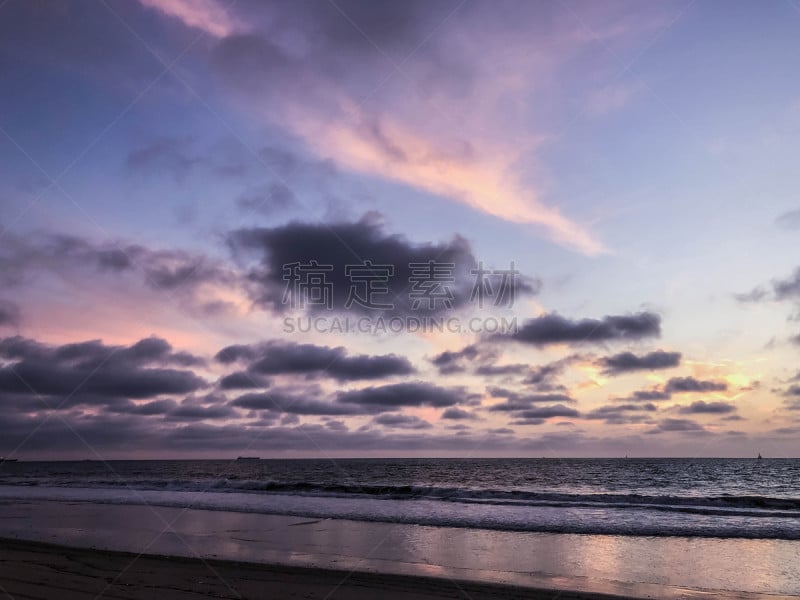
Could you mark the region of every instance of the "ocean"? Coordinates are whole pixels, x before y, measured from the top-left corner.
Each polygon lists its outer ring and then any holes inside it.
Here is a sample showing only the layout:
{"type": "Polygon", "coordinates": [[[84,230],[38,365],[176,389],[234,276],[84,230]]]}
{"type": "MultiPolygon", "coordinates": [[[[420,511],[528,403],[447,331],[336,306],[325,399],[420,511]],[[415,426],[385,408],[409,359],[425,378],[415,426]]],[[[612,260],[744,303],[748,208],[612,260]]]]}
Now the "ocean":
{"type": "Polygon", "coordinates": [[[237,512],[508,531],[635,536],[668,536],[800,540],[800,459],[372,459],[29,462],[0,463],[0,500],[40,500],[175,507],[237,512]]]}

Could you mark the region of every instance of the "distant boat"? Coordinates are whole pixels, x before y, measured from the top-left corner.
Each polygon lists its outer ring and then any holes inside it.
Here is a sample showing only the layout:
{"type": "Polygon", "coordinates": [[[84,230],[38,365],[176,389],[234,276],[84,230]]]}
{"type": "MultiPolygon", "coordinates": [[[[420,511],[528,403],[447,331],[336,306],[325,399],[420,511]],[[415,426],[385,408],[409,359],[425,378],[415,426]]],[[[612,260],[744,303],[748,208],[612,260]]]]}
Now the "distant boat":
{"type": "Polygon", "coordinates": [[[758,460],[762,460],[763,458],[761,454],[759,453],[757,457],[758,460]]]}
{"type": "Polygon", "coordinates": [[[240,461],[259,461],[261,457],[259,457],[240,456],[235,460],[240,461]]]}
{"type": "Polygon", "coordinates": [[[6,458],[0,457],[0,463],[9,463],[18,462],[18,459],[14,458],[6,458]]]}

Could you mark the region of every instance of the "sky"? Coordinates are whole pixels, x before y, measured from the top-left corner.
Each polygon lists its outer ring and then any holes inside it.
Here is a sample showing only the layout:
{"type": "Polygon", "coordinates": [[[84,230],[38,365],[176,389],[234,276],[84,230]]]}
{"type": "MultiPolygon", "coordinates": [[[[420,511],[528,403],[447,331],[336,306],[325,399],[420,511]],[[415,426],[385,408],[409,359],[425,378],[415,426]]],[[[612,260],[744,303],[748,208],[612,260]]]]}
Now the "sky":
{"type": "Polygon", "coordinates": [[[432,2],[161,0],[34,3],[6,0],[0,8],[0,454],[24,459],[412,456],[800,456],[800,203],[795,143],[800,130],[800,2],[629,2],[436,0],[432,2]]]}

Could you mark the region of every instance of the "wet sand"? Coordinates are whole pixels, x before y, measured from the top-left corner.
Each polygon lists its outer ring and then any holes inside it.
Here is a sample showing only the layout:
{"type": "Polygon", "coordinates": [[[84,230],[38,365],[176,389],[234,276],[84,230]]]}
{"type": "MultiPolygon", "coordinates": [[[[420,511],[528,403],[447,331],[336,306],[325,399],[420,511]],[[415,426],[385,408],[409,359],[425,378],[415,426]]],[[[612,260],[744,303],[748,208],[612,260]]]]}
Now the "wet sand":
{"type": "MultiPolygon", "coordinates": [[[[18,500],[0,502],[0,584],[12,598],[96,598],[100,593],[109,598],[273,597],[293,598],[535,598],[769,599],[788,598],[800,591],[800,543],[776,540],[731,540],[542,534],[435,527],[163,507],[18,500]]],[[[0,599],[8,597],[0,588],[0,599]]]]}
{"type": "Polygon", "coordinates": [[[621,597],[602,594],[529,589],[495,584],[484,584],[444,579],[329,570],[145,555],[72,548],[12,540],[1,540],[0,545],[0,593],[16,600],[35,599],[91,600],[96,598],[186,600],[201,598],[279,598],[371,600],[378,597],[385,600],[468,598],[473,600],[528,599],[596,600],[621,597]]]}

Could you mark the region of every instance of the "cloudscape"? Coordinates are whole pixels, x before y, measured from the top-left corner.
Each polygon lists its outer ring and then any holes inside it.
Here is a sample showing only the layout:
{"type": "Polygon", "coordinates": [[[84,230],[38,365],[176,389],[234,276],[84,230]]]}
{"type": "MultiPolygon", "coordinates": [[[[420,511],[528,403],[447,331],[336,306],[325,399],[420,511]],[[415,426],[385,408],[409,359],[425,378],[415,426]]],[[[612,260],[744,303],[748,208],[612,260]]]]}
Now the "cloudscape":
{"type": "Polygon", "coordinates": [[[522,3],[438,2],[374,3],[141,0],[93,3],[0,3],[0,250],[0,455],[33,459],[289,457],[445,457],[800,456],[800,201],[795,147],[800,120],[800,80],[787,56],[798,54],[800,15],[791,3],[758,4],[586,2],[522,3]]]}

